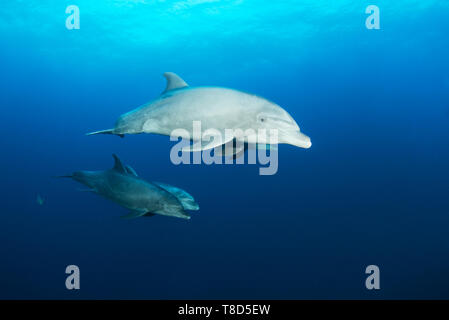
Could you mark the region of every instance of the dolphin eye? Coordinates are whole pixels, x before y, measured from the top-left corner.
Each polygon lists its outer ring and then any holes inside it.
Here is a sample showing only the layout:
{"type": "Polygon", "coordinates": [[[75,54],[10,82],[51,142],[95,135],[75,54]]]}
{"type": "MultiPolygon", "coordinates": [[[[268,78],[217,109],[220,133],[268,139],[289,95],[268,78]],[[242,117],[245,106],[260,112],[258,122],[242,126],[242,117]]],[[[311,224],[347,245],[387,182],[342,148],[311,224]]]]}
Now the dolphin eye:
{"type": "Polygon", "coordinates": [[[266,119],[265,116],[261,115],[258,116],[258,121],[263,123],[263,121],[264,123],[266,119]]]}

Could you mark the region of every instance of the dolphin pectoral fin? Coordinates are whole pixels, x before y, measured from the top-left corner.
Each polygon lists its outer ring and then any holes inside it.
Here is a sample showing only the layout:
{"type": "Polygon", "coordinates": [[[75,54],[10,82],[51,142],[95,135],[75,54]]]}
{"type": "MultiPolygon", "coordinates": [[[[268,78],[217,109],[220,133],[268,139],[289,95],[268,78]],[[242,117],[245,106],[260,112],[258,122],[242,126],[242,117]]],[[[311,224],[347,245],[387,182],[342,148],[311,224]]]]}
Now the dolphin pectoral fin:
{"type": "Polygon", "coordinates": [[[156,215],[157,214],[155,214],[148,212],[142,216],[145,217],[152,217],[156,215]]]}
{"type": "Polygon", "coordinates": [[[182,148],[182,152],[195,152],[213,149],[220,146],[224,145],[234,139],[234,137],[227,137],[224,135],[219,135],[221,136],[214,137],[212,141],[201,140],[199,141],[194,141],[193,144],[186,146],[182,148]],[[222,137],[226,137],[224,139],[220,138],[222,137]]]}
{"type": "Polygon", "coordinates": [[[234,138],[233,140],[227,142],[227,143],[215,148],[214,153],[215,151],[215,155],[220,156],[228,157],[234,159],[238,158],[239,157],[244,154],[244,153],[248,148],[248,144],[242,141],[238,141],[234,138]]]}
{"type": "Polygon", "coordinates": [[[147,211],[145,210],[132,210],[132,211],[125,215],[120,218],[128,219],[132,219],[137,218],[143,216],[147,214],[147,211]]]}
{"type": "Polygon", "coordinates": [[[245,143],[242,148],[235,153],[232,157],[233,161],[234,160],[241,157],[242,156],[243,156],[248,149],[248,145],[249,144],[245,143]]]}
{"type": "Polygon", "coordinates": [[[208,142],[200,141],[196,142],[193,142],[193,144],[187,146],[182,148],[181,151],[184,152],[196,152],[209,149],[208,146],[208,142]]]}
{"type": "Polygon", "coordinates": [[[176,211],[168,210],[160,209],[162,210],[157,210],[150,213],[153,214],[178,218],[184,219],[188,220],[191,219],[191,216],[184,211],[176,211]]]}
{"type": "Polygon", "coordinates": [[[235,144],[235,139],[230,140],[232,141],[228,141],[228,142],[216,147],[214,151],[214,154],[217,156],[230,156],[234,155],[236,151],[235,150],[236,145],[235,144]]]}
{"type": "Polygon", "coordinates": [[[212,149],[222,144],[222,141],[215,141],[209,142],[211,141],[205,141],[201,140],[199,141],[194,142],[190,145],[186,146],[182,148],[182,152],[198,152],[200,151],[212,149]]]}

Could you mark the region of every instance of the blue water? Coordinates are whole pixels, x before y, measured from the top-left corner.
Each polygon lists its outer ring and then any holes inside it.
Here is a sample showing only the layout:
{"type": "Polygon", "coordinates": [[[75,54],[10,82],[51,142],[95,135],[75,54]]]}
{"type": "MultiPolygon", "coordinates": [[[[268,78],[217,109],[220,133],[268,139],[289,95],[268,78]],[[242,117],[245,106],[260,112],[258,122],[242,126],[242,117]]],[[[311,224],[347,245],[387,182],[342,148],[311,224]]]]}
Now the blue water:
{"type": "Polygon", "coordinates": [[[410,1],[319,1],[315,0],[281,1],[136,1],[27,1],[3,1],[0,5],[0,98],[1,112],[0,141],[2,176],[0,222],[0,298],[237,298],[449,298],[449,4],[444,0],[410,1]],[[311,138],[314,145],[308,150],[286,145],[279,146],[279,172],[274,176],[259,176],[257,165],[173,165],[168,155],[173,144],[166,136],[84,136],[87,132],[110,128],[119,115],[157,97],[166,85],[161,73],[173,70],[191,85],[218,85],[260,94],[284,107],[311,138]],[[102,170],[113,166],[112,153],[116,153],[145,179],[165,182],[188,190],[202,207],[189,221],[161,216],[129,220],[119,219],[127,210],[98,196],[76,190],[83,187],[72,181],[51,178],[77,170],[102,170]],[[81,268],[81,290],[65,289],[65,268],[72,263],[81,268]],[[365,268],[372,263],[380,267],[380,290],[365,289],[365,268]],[[65,9],[70,3],[80,6],[80,30],[67,30],[65,9]],[[367,30],[365,8],[371,3],[380,7],[380,30],[367,30]],[[35,199],[39,193],[46,200],[40,206],[35,199]]]}

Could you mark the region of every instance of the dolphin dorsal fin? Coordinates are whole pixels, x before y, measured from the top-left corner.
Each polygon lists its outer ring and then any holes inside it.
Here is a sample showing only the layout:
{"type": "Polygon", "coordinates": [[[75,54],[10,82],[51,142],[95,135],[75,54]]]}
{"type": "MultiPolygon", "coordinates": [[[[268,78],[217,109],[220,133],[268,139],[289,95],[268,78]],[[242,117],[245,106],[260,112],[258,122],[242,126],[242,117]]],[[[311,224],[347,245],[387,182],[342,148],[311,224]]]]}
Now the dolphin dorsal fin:
{"type": "Polygon", "coordinates": [[[121,173],[127,173],[127,171],[125,167],[124,166],[121,161],[116,154],[113,154],[114,161],[115,161],[114,165],[113,170],[115,170],[121,173]]]}
{"type": "Polygon", "coordinates": [[[163,94],[171,90],[183,88],[188,86],[188,84],[180,77],[174,73],[172,72],[166,72],[163,74],[167,81],[166,89],[164,90],[163,94]]]}

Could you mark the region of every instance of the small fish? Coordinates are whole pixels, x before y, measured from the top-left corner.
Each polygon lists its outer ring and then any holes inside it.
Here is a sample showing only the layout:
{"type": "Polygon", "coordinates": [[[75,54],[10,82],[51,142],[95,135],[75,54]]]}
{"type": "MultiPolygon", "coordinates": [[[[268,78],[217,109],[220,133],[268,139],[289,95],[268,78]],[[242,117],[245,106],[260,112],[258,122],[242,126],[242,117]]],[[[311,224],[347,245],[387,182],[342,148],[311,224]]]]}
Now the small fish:
{"type": "Polygon", "coordinates": [[[39,205],[43,205],[45,201],[45,199],[39,194],[37,194],[36,200],[39,205]]]}

